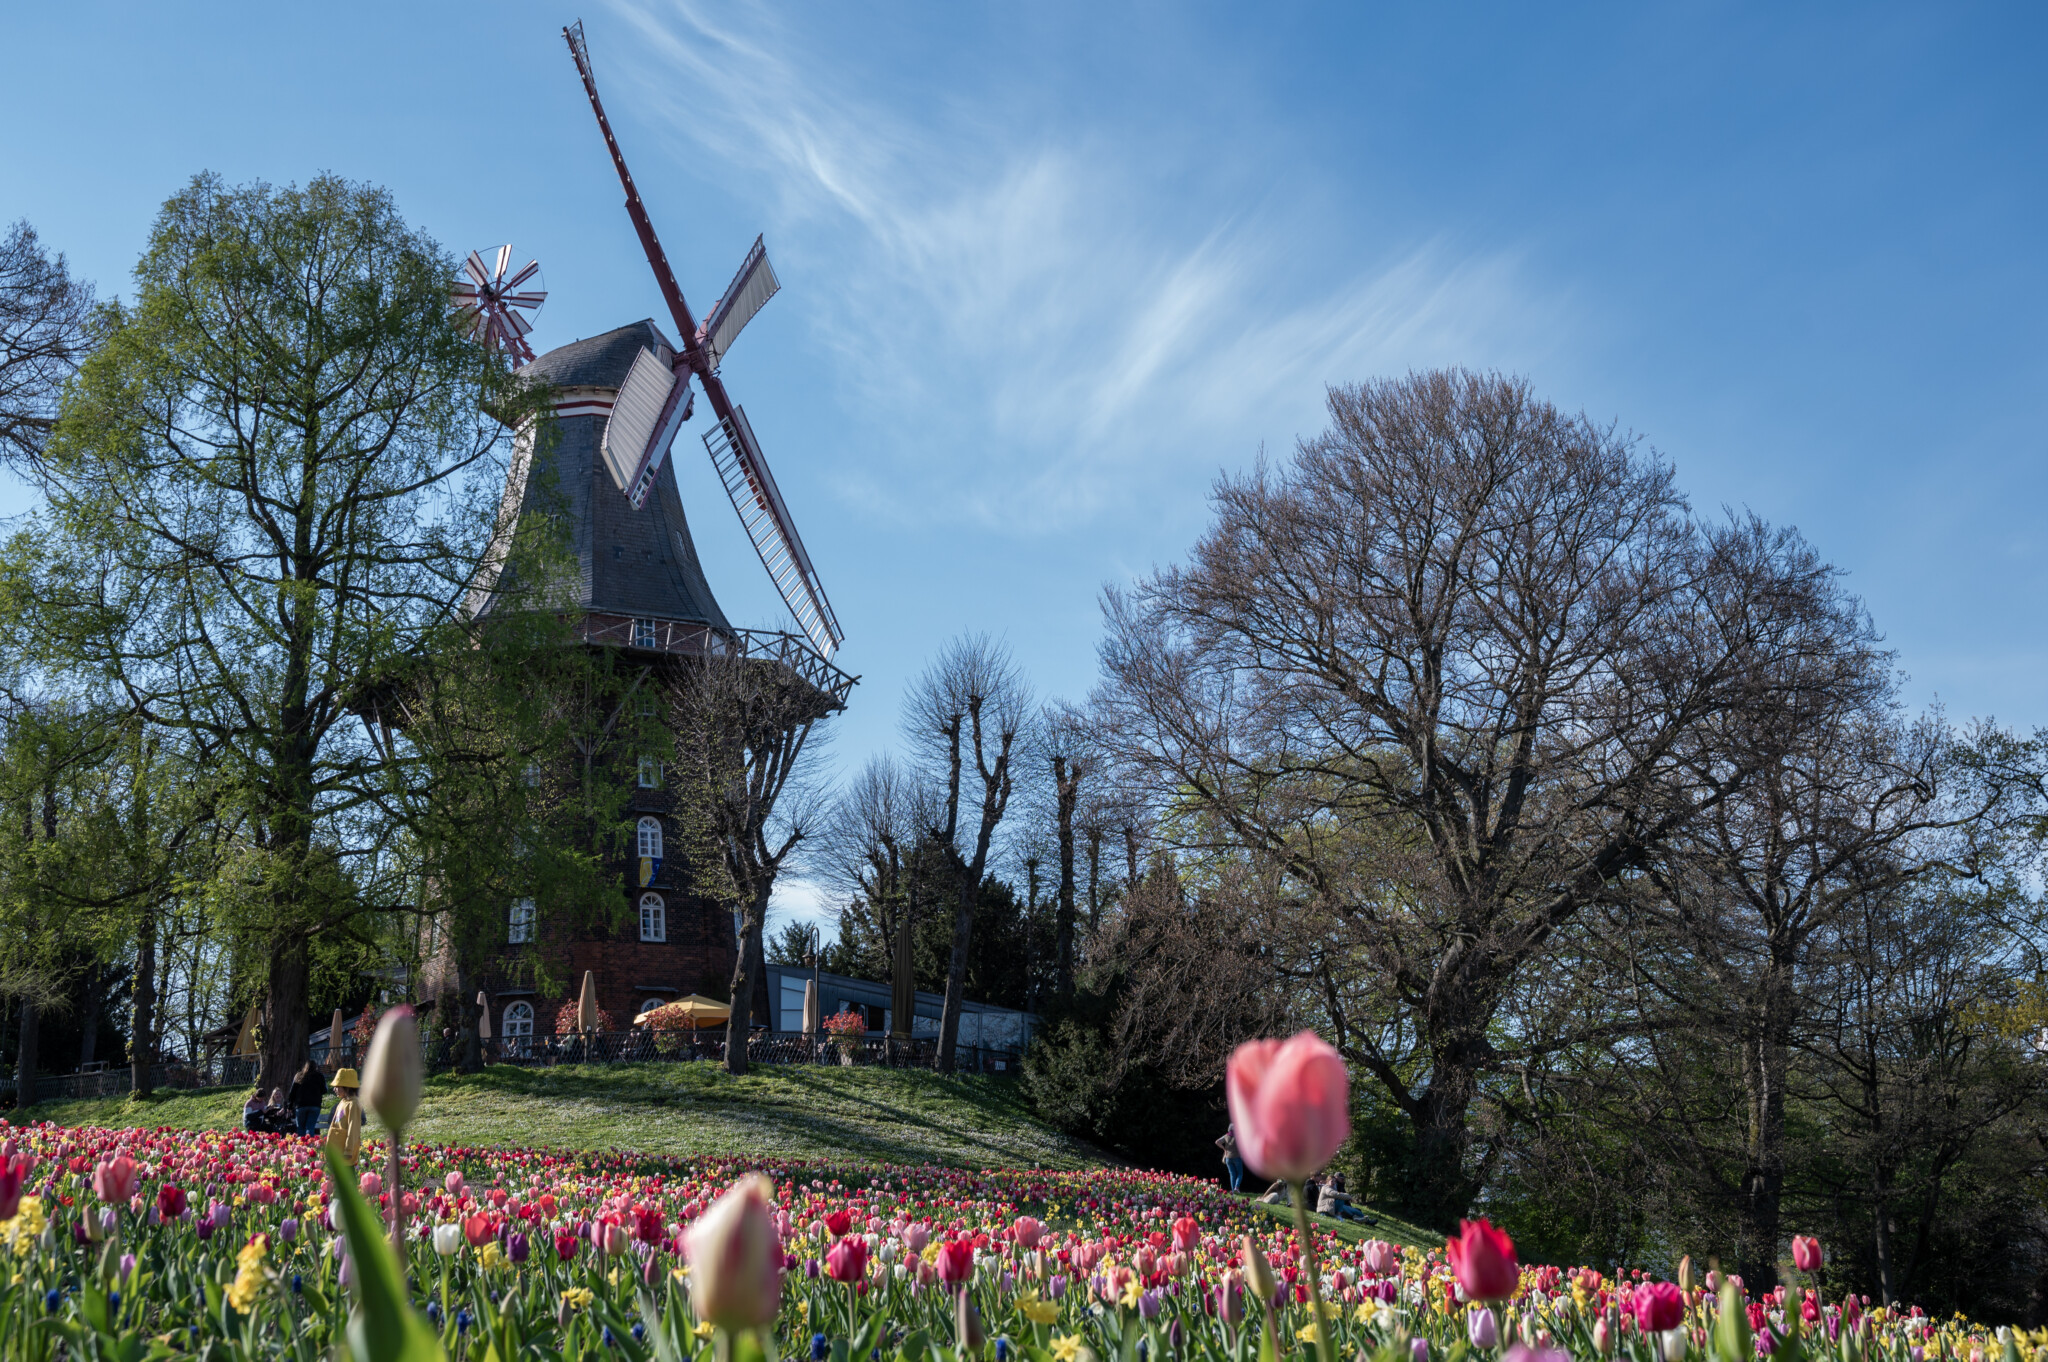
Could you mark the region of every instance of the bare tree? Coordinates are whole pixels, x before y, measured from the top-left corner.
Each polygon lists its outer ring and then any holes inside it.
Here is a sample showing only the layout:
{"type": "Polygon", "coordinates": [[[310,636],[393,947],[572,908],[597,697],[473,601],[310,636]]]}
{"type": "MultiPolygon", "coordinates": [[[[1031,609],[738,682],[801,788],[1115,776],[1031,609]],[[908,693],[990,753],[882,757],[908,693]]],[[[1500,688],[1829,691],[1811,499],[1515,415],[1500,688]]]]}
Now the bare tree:
{"type": "Polygon", "coordinates": [[[1411,1120],[1416,1150],[1410,1185],[1418,1211],[1452,1218],[1470,1202],[1467,1119],[1483,1075],[1501,1063],[1494,1021],[1518,976],[1564,924],[1750,775],[1717,746],[1725,721],[1775,687],[1826,688],[1868,635],[1864,620],[1798,538],[1745,520],[1709,528],[1691,520],[1663,463],[1638,456],[1631,441],[1535,399],[1517,379],[1440,371],[1330,391],[1331,429],[1300,446],[1290,464],[1218,483],[1215,522],[1185,565],[1109,595],[1096,735],[1129,783],[1172,792],[1177,816],[1158,825],[1184,851],[1251,855],[1278,868],[1315,923],[1340,923],[1348,940],[1331,982],[1369,981],[1372,1000],[1352,1014],[1384,1022],[1344,1028],[1347,1051],[1411,1120]]]}
{"type": "Polygon", "coordinates": [[[852,935],[869,955],[867,967],[879,973],[891,970],[895,943],[907,920],[913,919],[929,893],[918,852],[920,840],[936,816],[931,792],[890,756],[873,756],[840,794],[820,840],[815,859],[830,881],[849,896],[840,914],[853,918],[852,935]]]}
{"type": "Polygon", "coordinates": [[[89,350],[95,303],[92,285],[69,274],[64,255],[48,253],[27,221],[16,221],[0,243],[0,458],[18,467],[33,465],[41,456],[45,439],[53,426],[60,392],[89,350]]]}
{"type": "MultiPolygon", "coordinates": [[[[1096,757],[1088,742],[1085,722],[1070,710],[1050,708],[1040,724],[1041,745],[1049,771],[1054,831],[1058,858],[1057,901],[1053,949],[1056,995],[1064,1000],[1074,992],[1077,912],[1077,830],[1084,788],[1096,772],[1096,757]]],[[[1098,921],[1094,903],[1094,874],[1091,868],[1091,929],[1098,921]]],[[[1099,862],[1099,836],[1094,857],[1099,862]]]]}
{"type": "Polygon", "coordinates": [[[912,687],[903,724],[924,772],[943,792],[923,833],[947,867],[954,908],[954,926],[937,1061],[939,1071],[952,1073],[977,903],[995,836],[1008,809],[1014,786],[1013,757],[1033,713],[1029,688],[1006,648],[980,634],[951,642],[912,687]]]}
{"type": "Polygon", "coordinates": [[[766,980],[763,931],[774,883],[793,855],[824,821],[825,807],[811,767],[820,747],[819,726],[842,708],[841,701],[780,662],[715,656],[682,674],[669,690],[683,821],[704,820],[701,829],[688,829],[717,848],[727,895],[741,912],[740,941],[731,983],[726,1070],[745,1073],[750,1025],[766,980]]]}

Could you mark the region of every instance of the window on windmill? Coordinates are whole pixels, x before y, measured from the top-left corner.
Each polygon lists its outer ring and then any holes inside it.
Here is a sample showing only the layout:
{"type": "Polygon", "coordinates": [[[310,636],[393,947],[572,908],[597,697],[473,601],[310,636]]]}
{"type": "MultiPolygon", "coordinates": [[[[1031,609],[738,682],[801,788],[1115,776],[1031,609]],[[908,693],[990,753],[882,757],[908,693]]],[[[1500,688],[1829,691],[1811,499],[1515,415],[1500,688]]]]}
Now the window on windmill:
{"type": "Polygon", "coordinates": [[[637,853],[638,857],[658,859],[663,856],[663,840],[661,824],[658,819],[649,816],[638,819],[638,848],[637,853]]]}
{"type": "Polygon", "coordinates": [[[634,619],[632,623],[632,645],[641,648],[653,649],[658,647],[655,622],[650,619],[634,619]]]}
{"type": "Polygon", "coordinates": [[[659,894],[649,893],[642,896],[640,903],[640,939],[644,942],[665,942],[665,905],[659,894]]]}
{"type": "Polygon", "coordinates": [[[643,718],[652,717],[655,713],[656,707],[655,698],[651,691],[643,690],[638,694],[636,707],[638,716],[643,718]]]}
{"type": "Polygon", "coordinates": [[[661,766],[657,759],[651,756],[641,756],[638,762],[638,784],[640,788],[650,789],[659,787],[661,778],[661,766]]]}
{"type": "Polygon", "coordinates": [[[513,944],[530,943],[533,939],[536,915],[534,899],[529,898],[514,900],[510,907],[508,927],[508,943],[513,944]]]}

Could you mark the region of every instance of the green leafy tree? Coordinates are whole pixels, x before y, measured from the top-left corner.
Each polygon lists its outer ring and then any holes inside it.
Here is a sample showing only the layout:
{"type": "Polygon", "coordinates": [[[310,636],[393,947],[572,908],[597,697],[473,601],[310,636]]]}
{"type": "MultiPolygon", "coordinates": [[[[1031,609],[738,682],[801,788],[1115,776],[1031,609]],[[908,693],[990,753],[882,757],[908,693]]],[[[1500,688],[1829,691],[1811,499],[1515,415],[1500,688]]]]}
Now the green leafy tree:
{"type": "Polygon", "coordinates": [[[14,549],[17,571],[30,587],[39,662],[65,670],[210,761],[222,818],[240,831],[211,878],[212,911],[248,952],[264,1006],[263,1082],[281,1081],[304,1052],[312,943],[407,898],[382,851],[393,834],[390,795],[425,759],[367,716],[368,701],[458,625],[460,597],[493,541],[509,431],[535,396],[522,393],[503,362],[466,336],[446,306],[453,258],[402,220],[386,191],[323,176],[303,187],[231,186],[204,174],[164,205],[136,271],[134,303],[108,316],[104,340],[69,388],[37,473],[46,502],[14,549]]]}

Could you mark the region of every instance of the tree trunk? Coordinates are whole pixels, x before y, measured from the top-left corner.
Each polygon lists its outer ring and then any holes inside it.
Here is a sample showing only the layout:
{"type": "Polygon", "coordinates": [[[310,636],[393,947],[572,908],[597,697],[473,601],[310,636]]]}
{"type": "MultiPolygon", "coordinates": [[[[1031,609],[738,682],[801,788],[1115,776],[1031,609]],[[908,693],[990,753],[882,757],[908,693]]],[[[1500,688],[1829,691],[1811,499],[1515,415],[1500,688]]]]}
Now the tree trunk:
{"type": "Polygon", "coordinates": [[[1059,862],[1059,879],[1054,944],[1056,995],[1063,1000],[1073,995],[1075,962],[1074,938],[1076,913],[1076,853],[1074,821],[1080,786],[1080,772],[1062,759],[1055,759],[1054,766],[1056,789],[1056,822],[1059,862]]]}
{"type": "Polygon", "coordinates": [[[82,1004],[80,1009],[81,1031],[78,1059],[78,1067],[81,1072],[96,1059],[97,1039],[103,1007],[101,984],[102,967],[97,961],[87,966],[82,979],[82,1004]]]}
{"type": "Polygon", "coordinates": [[[1100,874],[1103,833],[1099,827],[1092,827],[1087,831],[1088,845],[1088,889],[1089,927],[1092,935],[1100,930],[1100,874]]]}
{"type": "Polygon", "coordinates": [[[38,1044],[39,1038],[39,1009],[36,1003],[25,997],[21,1001],[21,1012],[17,1053],[17,1073],[16,1112],[36,1102],[36,1077],[39,1064],[38,1044]]]}
{"type": "Polygon", "coordinates": [[[295,932],[272,940],[267,988],[261,1016],[264,1032],[257,1086],[264,1089],[287,1086],[307,1051],[309,1028],[305,1008],[310,970],[310,951],[306,935],[295,932]]]}
{"type": "Polygon", "coordinates": [[[939,1043],[935,1066],[938,1072],[949,1074],[955,1071],[957,1042],[975,911],[975,898],[979,884],[968,884],[956,897],[956,914],[942,1014],[939,1043]]]}
{"type": "Polygon", "coordinates": [[[1738,1269],[1752,1293],[1768,1291],[1776,1285],[1784,1173],[1785,1082],[1789,1066],[1789,980],[1783,977],[1790,969],[1774,962],[1762,987],[1763,996],[1743,1048],[1747,1135],[1746,1161],[1738,1210],[1738,1269]]]}
{"type": "Polygon", "coordinates": [[[156,974],[157,920],[154,906],[145,905],[138,925],[133,1012],[131,1028],[131,1086],[136,1093],[146,1097],[153,1091],[153,1067],[156,1061],[156,974]]]}
{"type": "Polygon", "coordinates": [[[724,1069],[729,1074],[745,1074],[748,1069],[748,1045],[756,984],[766,971],[756,972],[756,961],[763,956],[762,935],[769,889],[765,888],[758,892],[743,914],[743,923],[729,995],[730,1010],[724,1069]]]}
{"type": "Polygon", "coordinates": [[[1467,1115],[1478,1092],[1478,1077],[1485,1059],[1483,1030],[1460,1026],[1444,1026],[1438,1033],[1442,1038],[1431,1046],[1429,1087],[1418,1097],[1410,1111],[1415,1143],[1410,1165],[1407,1204],[1419,1222],[1448,1229],[1467,1213],[1477,1188],[1467,1168],[1470,1137],[1467,1115]]]}

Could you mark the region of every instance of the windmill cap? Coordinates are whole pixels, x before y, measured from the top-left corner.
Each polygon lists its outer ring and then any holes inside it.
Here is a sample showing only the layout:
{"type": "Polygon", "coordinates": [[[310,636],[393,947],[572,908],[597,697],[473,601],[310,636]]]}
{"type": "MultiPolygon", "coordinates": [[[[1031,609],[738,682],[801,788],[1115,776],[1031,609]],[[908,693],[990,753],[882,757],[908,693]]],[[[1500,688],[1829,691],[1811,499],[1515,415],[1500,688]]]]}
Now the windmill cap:
{"type": "Polygon", "coordinates": [[[341,1087],[360,1087],[360,1081],[357,1071],[352,1068],[343,1068],[336,1073],[333,1082],[334,1086],[341,1087]]]}

